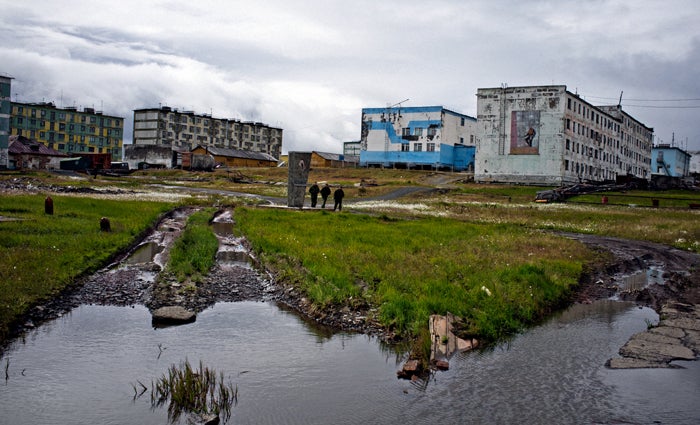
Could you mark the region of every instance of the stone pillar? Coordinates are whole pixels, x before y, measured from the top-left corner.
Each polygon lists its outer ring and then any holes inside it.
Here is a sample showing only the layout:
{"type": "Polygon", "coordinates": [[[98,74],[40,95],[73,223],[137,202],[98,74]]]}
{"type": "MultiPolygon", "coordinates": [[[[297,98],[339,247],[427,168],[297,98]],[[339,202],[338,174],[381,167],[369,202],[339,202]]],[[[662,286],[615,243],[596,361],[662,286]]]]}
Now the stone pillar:
{"type": "Polygon", "coordinates": [[[307,184],[311,158],[311,152],[289,152],[288,159],[288,207],[301,208],[303,207],[305,195],[307,190],[306,186],[307,184]]]}

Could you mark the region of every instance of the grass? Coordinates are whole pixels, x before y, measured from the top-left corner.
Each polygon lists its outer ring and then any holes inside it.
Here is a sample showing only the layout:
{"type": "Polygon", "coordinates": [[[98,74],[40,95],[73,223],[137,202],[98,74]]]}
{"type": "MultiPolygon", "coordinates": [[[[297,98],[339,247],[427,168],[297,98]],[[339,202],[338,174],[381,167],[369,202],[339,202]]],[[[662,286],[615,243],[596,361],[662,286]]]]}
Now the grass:
{"type": "Polygon", "coordinates": [[[213,214],[213,209],[209,209],[193,213],[188,219],[186,226],[181,235],[175,242],[171,250],[166,270],[177,278],[178,282],[190,281],[195,283],[201,281],[215,263],[215,257],[218,247],[218,240],[208,224],[213,214]]]}
{"type": "Polygon", "coordinates": [[[104,265],[113,255],[129,246],[172,205],[163,203],[103,200],[87,198],[52,196],[54,207],[54,215],[45,215],[44,210],[45,195],[2,195],[0,199],[0,216],[13,219],[15,221],[0,221],[0,248],[4,254],[0,256],[0,340],[5,340],[11,323],[38,303],[58,294],[80,276],[93,271],[104,265]],[[100,217],[109,217],[112,232],[100,232],[100,217]]]}
{"type": "MultiPolygon", "coordinates": [[[[562,204],[535,204],[534,197],[540,187],[465,184],[456,174],[421,171],[365,169],[312,169],[308,180],[346,185],[345,211],[368,213],[358,214],[236,208],[237,229],[247,237],[260,257],[276,271],[278,278],[301,289],[319,310],[346,305],[367,310],[387,327],[407,336],[425,336],[428,314],[451,312],[465,319],[463,332],[495,340],[543,317],[567,295],[594,254],[575,242],[552,235],[552,231],[567,231],[653,241],[700,253],[700,210],[689,210],[686,204],[700,202],[700,194],[686,191],[607,193],[609,204],[601,205],[601,194],[580,196],[562,204]],[[440,187],[399,200],[353,203],[404,186],[440,187]],[[362,194],[354,185],[363,179],[377,182],[362,194]],[[651,199],[659,199],[661,208],[651,208],[651,199]]],[[[138,234],[174,203],[115,201],[54,196],[56,215],[43,215],[43,195],[0,196],[0,216],[11,216],[25,221],[0,222],[0,245],[8,255],[0,257],[0,325],[4,336],[9,322],[35,304],[59,292],[82,274],[101,266],[109,256],[135,240],[138,234]],[[99,233],[99,217],[110,217],[113,233],[99,233]]],[[[234,183],[227,172],[191,173],[175,170],[140,172],[132,178],[97,179],[97,184],[140,189],[146,184],[168,180],[188,185],[286,197],[285,187],[275,184],[287,180],[287,169],[252,168],[235,170],[257,183],[245,184],[234,183]]],[[[188,234],[177,244],[172,267],[181,279],[200,280],[214,259],[214,238],[206,223],[212,214],[207,210],[188,221],[188,234]]],[[[201,206],[248,202],[214,195],[187,200],[201,206]]],[[[34,174],[29,177],[64,185],[70,182],[65,177],[34,174]]]]}
{"type": "Polygon", "coordinates": [[[580,276],[584,263],[592,254],[576,242],[518,226],[506,224],[473,224],[451,219],[429,218],[402,220],[354,214],[308,213],[284,210],[238,208],[236,216],[237,228],[246,236],[259,256],[276,270],[278,277],[299,287],[320,308],[343,305],[358,306],[367,304],[379,306],[378,318],[383,325],[404,336],[417,336],[425,330],[430,314],[452,313],[465,319],[465,332],[488,339],[498,339],[540,319],[565,298],[580,276]],[[492,292],[489,296],[482,286],[492,292]]]}
{"type": "MultiPolygon", "coordinates": [[[[153,407],[160,407],[168,402],[168,416],[171,423],[177,423],[184,412],[199,415],[215,414],[225,422],[231,417],[231,409],[238,396],[238,389],[231,383],[225,384],[224,376],[222,372],[217,375],[215,371],[204,366],[201,360],[197,369],[193,369],[187,360],[179,366],[172,365],[163,376],[152,384],[151,393],[151,403],[153,407]]],[[[138,393],[137,387],[134,385],[134,392],[138,393]]]]}

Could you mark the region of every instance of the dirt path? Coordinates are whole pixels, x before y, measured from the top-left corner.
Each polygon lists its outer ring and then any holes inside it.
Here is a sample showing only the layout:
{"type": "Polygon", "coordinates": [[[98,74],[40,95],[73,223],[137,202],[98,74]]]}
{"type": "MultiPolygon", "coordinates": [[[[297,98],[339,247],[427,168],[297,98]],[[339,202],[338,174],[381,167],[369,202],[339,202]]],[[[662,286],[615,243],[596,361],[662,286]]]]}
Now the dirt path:
{"type": "Polygon", "coordinates": [[[639,368],[656,368],[679,367],[673,360],[696,360],[700,354],[700,255],[649,242],[628,240],[590,235],[566,234],[565,236],[578,240],[593,248],[610,252],[613,259],[607,266],[596,270],[583,280],[575,298],[576,302],[590,302],[595,299],[615,297],[653,308],[659,315],[659,322],[648,327],[647,331],[636,334],[618,351],[620,356],[608,359],[607,366],[616,369],[639,368]]]}

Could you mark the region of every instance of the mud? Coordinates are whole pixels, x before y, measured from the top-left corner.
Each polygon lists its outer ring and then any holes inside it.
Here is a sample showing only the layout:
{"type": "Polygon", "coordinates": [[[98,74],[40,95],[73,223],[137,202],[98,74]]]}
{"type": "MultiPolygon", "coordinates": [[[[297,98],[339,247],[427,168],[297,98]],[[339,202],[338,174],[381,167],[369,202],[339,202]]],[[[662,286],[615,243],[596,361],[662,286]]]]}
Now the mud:
{"type": "Polygon", "coordinates": [[[565,234],[565,236],[578,240],[595,249],[607,252],[610,256],[606,264],[600,264],[582,279],[572,301],[586,303],[603,298],[616,298],[654,309],[659,315],[659,323],[649,324],[647,331],[636,334],[619,350],[619,357],[609,359],[606,366],[618,369],[641,368],[662,368],[681,367],[673,361],[680,360],[696,360],[700,354],[700,255],[649,242],[624,240],[615,238],[576,234],[565,234]]]}

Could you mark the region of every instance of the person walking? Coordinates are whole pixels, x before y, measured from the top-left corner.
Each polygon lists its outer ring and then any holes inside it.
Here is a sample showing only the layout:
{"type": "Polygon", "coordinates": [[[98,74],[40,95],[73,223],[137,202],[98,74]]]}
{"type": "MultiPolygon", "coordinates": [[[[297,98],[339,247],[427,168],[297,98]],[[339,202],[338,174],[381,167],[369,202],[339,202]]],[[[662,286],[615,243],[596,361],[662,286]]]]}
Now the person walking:
{"type": "Polygon", "coordinates": [[[309,192],[311,197],[311,208],[315,208],[317,204],[318,195],[320,191],[320,190],[317,183],[316,182],[309,188],[309,192]]]}
{"type": "Polygon", "coordinates": [[[340,187],[339,185],[338,189],[335,190],[333,195],[334,197],[335,204],[334,205],[334,211],[335,211],[337,207],[338,211],[342,211],[342,201],[344,196],[344,192],[341,185],[340,187]]]}
{"type": "Polygon", "coordinates": [[[321,194],[323,203],[321,208],[325,209],[326,203],[328,198],[331,193],[331,190],[327,182],[321,190],[320,193],[321,194]]]}

